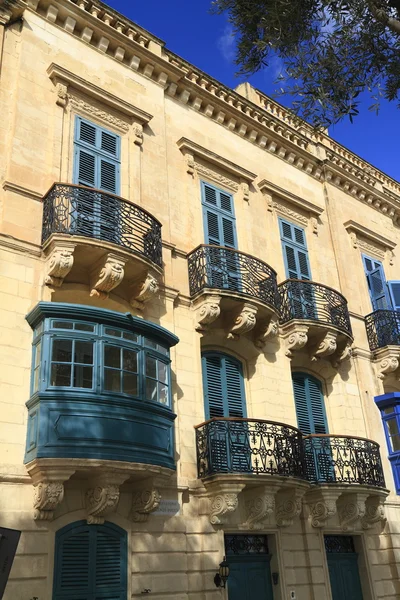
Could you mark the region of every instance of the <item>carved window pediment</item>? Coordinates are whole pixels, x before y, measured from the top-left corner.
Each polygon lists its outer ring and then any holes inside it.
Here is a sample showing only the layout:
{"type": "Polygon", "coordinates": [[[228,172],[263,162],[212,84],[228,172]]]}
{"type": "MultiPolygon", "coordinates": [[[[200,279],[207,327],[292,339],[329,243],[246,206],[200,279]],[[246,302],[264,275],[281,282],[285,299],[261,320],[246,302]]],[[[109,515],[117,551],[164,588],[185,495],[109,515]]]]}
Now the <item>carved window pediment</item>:
{"type": "Polygon", "coordinates": [[[345,227],[350,236],[352,245],[355,249],[359,248],[376,258],[382,259],[389,258],[389,262],[392,266],[394,256],[393,251],[396,246],[396,243],[362,225],[354,221],[351,220],[344,223],[344,228],[345,227]]]}

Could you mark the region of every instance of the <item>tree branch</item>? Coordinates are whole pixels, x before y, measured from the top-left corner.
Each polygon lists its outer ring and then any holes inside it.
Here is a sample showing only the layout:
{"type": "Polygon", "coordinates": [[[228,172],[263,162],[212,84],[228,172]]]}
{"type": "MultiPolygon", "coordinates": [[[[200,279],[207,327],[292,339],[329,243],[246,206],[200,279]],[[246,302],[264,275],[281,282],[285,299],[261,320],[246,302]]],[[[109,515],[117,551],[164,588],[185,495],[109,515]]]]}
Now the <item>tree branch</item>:
{"type": "Polygon", "coordinates": [[[382,7],[378,7],[373,0],[368,0],[367,3],[374,17],[381,23],[389,28],[395,34],[400,36],[400,21],[391,17],[389,17],[382,7]]]}

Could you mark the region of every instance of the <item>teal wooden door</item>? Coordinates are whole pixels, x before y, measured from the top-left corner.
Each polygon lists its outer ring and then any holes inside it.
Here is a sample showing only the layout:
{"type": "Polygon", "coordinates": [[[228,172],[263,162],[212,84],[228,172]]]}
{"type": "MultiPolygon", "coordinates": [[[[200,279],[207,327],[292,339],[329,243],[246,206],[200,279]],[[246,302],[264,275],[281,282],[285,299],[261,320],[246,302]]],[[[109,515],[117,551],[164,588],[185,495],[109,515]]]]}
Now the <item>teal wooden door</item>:
{"type": "Polygon", "coordinates": [[[363,600],[361,585],[358,567],[358,556],[356,553],[352,554],[348,553],[338,553],[334,554],[327,554],[332,596],[332,600],[343,600],[346,598],[353,600],[363,600]]]}
{"type": "Polygon", "coordinates": [[[230,572],[228,582],[228,600],[273,600],[273,595],[270,568],[270,555],[265,555],[257,556],[252,555],[248,556],[229,557],[230,572]]]}

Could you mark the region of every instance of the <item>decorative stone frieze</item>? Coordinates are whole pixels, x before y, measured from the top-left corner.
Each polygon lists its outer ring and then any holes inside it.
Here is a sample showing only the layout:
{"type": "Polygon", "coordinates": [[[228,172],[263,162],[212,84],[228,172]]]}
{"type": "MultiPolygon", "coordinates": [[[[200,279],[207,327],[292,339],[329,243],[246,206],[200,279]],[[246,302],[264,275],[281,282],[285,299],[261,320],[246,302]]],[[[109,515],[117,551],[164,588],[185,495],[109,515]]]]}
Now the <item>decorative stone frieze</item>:
{"type": "Polygon", "coordinates": [[[122,282],[124,275],[124,267],[127,261],[114,253],[108,253],[93,270],[91,280],[91,289],[90,296],[95,296],[104,299],[108,297],[109,292],[117,287],[122,282]]]}
{"type": "Polygon", "coordinates": [[[377,523],[385,524],[387,520],[385,514],[384,501],[385,503],[385,495],[375,495],[367,498],[365,505],[365,511],[364,515],[361,520],[361,524],[363,529],[369,529],[377,523]]]}
{"type": "Polygon", "coordinates": [[[66,241],[61,242],[56,242],[52,247],[51,252],[47,260],[47,272],[45,278],[45,284],[52,287],[59,287],[63,284],[64,279],[72,269],[74,261],[74,252],[76,244],[66,241]]]}
{"type": "Polygon", "coordinates": [[[308,341],[308,334],[309,326],[301,324],[297,322],[290,322],[292,323],[285,324],[282,328],[282,332],[286,345],[286,356],[291,357],[293,356],[293,352],[301,349],[305,347],[308,341]]]}
{"type": "Polygon", "coordinates": [[[198,324],[196,328],[199,331],[204,331],[212,323],[219,317],[221,310],[220,305],[221,299],[221,295],[213,294],[201,299],[201,302],[197,311],[197,320],[198,324]]]}
{"type": "Polygon", "coordinates": [[[377,257],[382,260],[388,255],[390,260],[393,255],[393,251],[396,246],[395,242],[352,220],[345,222],[344,226],[349,233],[353,248],[359,248],[367,253],[377,257]]]}
{"type": "Polygon", "coordinates": [[[141,490],[134,493],[131,512],[130,515],[130,519],[135,522],[146,522],[150,514],[158,509],[161,499],[161,495],[157,489],[151,488],[152,489],[141,490]]]}
{"type": "Polygon", "coordinates": [[[159,290],[159,283],[155,276],[152,273],[148,272],[144,280],[138,283],[133,285],[131,290],[132,294],[130,301],[131,306],[141,311],[145,309],[145,304],[154,298],[157,294],[159,290]]]}
{"type": "Polygon", "coordinates": [[[322,339],[318,344],[311,352],[311,360],[314,361],[318,360],[320,358],[324,358],[331,355],[336,351],[337,347],[337,332],[327,330],[322,339]]]}
{"type": "Polygon", "coordinates": [[[292,525],[295,519],[300,515],[302,507],[302,498],[306,490],[305,488],[300,487],[296,488],[279,491],[276,498],[276,524],[280,527],[287,527],[292,525]]]}
{"type": "Polygon", "coordinates": [[[90,486],[86,493],[85,499],[87,515],[87,520],[88,524],[103,524],[106,517],[115,511],[119,501],[120,494],[119,487],[130,475],[126,473],[110,472],[103,473],[91,482],[90,486]]]}
{"type": "Polygon", "coordinates": [[[253,329],[256,323],[256,316],[258,311],[258,307],[253,304],[249,302],[245,302],[240,308],[238,313],[232,326],[229,330],[228,335],[228,339],[237,339],[241,335],[247,333],[253,329]]]}

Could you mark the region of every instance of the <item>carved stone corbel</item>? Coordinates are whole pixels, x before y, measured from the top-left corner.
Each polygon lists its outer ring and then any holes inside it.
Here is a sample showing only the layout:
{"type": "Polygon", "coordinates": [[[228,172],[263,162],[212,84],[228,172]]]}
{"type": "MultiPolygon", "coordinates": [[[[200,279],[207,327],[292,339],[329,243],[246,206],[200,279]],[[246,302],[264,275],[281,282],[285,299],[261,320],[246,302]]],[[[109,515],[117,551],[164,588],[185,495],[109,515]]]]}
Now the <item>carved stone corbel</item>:
{"type": "Polygon", "coordinates": [[[284,330],[284,336],[286,340],[286,356],[291,357],[293,356],[293,352],[301,349],[307,345],[308,339],[308,333],[309,327],[305,325],[301,325],[296,323],[289,328],[286,332],[284,330]]]}
{"type": "Polygon", "coordinates": [[[157,489],[153,488],[148,490],[141,490],[135,493],[133,497],[132,507],[130,515],[130,519],[135,522],[147,522],[150,513],[155,511],[159,506],[161,499],[161,495],[157,489]]]}
{"type": "Polygon", "coordinates": [[[237,338],[253,329],[256,323],[256,317],[258,308],[251,303],[245,302],[242,306],[239,312],[236,317],[233,325],[230,329],[228,333],[228,338],[233,339],[237,338]]]}
{"type": "Polygon", "coordinates": [[[270,320],[267,327],[263,330],[257,334],[255,341],[256,347],[262,349],[266,343],[277,336],[279,331],[279,322],[277,316],[273,315],[270,320]]]}
{"type": "Polygon", "coordinates": [[[94,270],[92,276],[90,297],[95,296],[104,299],[108,297],[109,292],[118,286],[122,282],[124,275],[124,268],[126,261],[113,253],[108,253],[100,266],[99,265],[94,270]]]}
{"type": "Polygon", "coordinates": [[[34,499],[33,503],[34,511],[34,520],[52,520],[54,516],[54,512],[61,503],[64,497],[64,483],[72,476],[75,471],[74,469],[54,468],[44,468],[34,465],[29,469],[29,473],[32,479],[34,487],[34,499]]]}
{"type": "Polygon", "coordinates": [[[115,511],[119,501],[120,492],[119,487],[130,475],[121,475],[110,473],[101,476],[94,480],[86,493],[85,501],[86,501],[87,520],[88,524],[103,524],[106,516],[115,511]]]}
{"type": "Polygon", "coordinates": [[[143,144],[143,127],[142,125],[138,123],[134,123],[132,130],[134,135],[134,144],[140,146],[143,144]]]}
{"type": "Polygon", "coordinates": [[[71,270],[74,262],[74,256],[73,256],[76,245],[72,243],[65,242],[61,243],[57,243],[54,247],[48,259],[48,264],[47,273],[45,279],[45,284],[52,287],[60,287],[62,284],[65,278],[71,270]]]}
{"type": "Polygon", "coordinates": [[[266,524],[270,516],[275,513],[275,497],[280,487],[279,483],[278,485],[271,484],[269,485],[257,490],[256,496],[246,499],[245,504],[247,517],[246,522],[246,526],[251,530],[257,530],[265,528],[266,524]]]}
{"type": "Polygon", "coordinates": [[[212,295],[204,299],[198,310],[197,315],[197,320],[198,324],[196,328],[199,332],[204,330],[219,317],[221,310],[220,308],[221,296],[216,295],[212,295]]]}
{"type": "Polygon", "coordinates": [[[378,378],[383,380],[387,375],[397,370],[399,366],[399,352],[390,352],[382,359],[376,364],[378,378]]]}
{"type": "Polygon", "coordinates": [[[302,507],[302,498],[305,492],[305,489],[300,488],[296,488],[292,490],[284,490],[278,493],[276,499],[276,508],[275,512],[276,516],[276,522],[279,527],[287,527],[292,525],[295,518],[300,515],[302,507]]]}
{"type": "Polygon", "coordinates": [[[151,273],[147,273],[145,280],[140,282],[139,284],[132,287],[132,296],[130,300],[131,306],[139,310],[144,310],[145,304],[150,300],[155,297],[159,290],[159,282],[151,273]]]}
{"type": "Polygon", "coordinates": [[[340,352],[340,351],[332,357],[332,367],[337,368],[345,361],[350,359],[352,355],[352,351],[351,342],[350,342],[345,345],[344,349],[340,352]]]}
{"type": "Polygon", "coordinates": [[[385,497],[381,495],[376,496],[370,496],[367,500],[365,504],[365,513],[361,520],[362,528],[366,530],[371,528],[375,523],[381,522],[384,526],[387,520],[385,516],[385,511],[384,507],[385,497]]]}
{"type": "Polygon", "coordinates": [[[68,86],[60,82],[59,81],[56,85],[56,92],[57,96],[56,103],[59,107],[65,108],[68,102],[68,86]]]}
{"type": "Polygon", "coordinates": [[[328,520],[337,513],[337,501],[340,496],[341,492],[333,489],[321,489],[307,494],[305,501],[308,505],[310,514],[312,527],[317,528],[321,528],[326,526],[328,520]]]}
{"type": "Polygon", "coordinates": [[[338,512],[341,529],[344,531],[353,531],[357,526],[358,521],[363,520],[366,510],[366,500],[369,493],[354,493],[352,494],[343,494],[338,501],[338,512]]]}
{"type": "Polygon", "coordinates": [[[311,360],[314,361],[318,360],[319,358],[323,358],[329,356],[335,352],[337,348],[337,331],[327,331],[324,336],[324,337],[313,351],[311,354],[311,360]]]}
{"type": "Polygon", "coordinates": [[[219,525],[225,523],[228,516],[236,510],[238,506],[238,495],[244,488],[246,484],[239,484],[221,483],[210,496],[210,513],[209,515],[210,523],[214,525],[219,525]]]}

